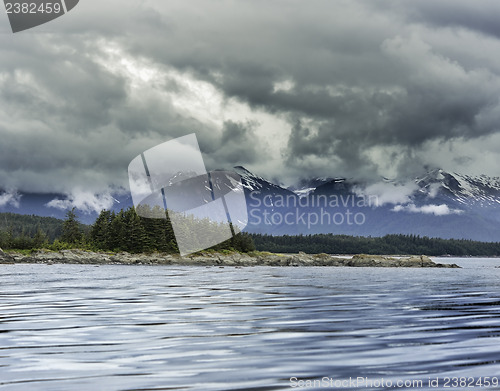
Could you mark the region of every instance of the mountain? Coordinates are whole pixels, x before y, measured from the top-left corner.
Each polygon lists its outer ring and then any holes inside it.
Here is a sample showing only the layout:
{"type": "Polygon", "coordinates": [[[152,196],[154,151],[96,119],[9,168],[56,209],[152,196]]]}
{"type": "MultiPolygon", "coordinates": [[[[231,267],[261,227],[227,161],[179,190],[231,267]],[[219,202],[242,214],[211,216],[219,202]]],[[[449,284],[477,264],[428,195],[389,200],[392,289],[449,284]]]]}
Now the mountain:
{"type": "Polygon", "coordinates": [[[474,177],[455,173],[451,174],[439,169],[428,172],[424,177],[414,180],[420,189],[420,193],[426,196],[437,197],[446,201],[453,202],[469,207],[474,205],[481,207],[496,207],[500,206],[500,178],[491,178],[484,175],[474,177]]]}
{"type": "Polygon", "coordinates": [[[362,236],[380,236],[400,233],[434,237],[468,239],[483,241],[500,241],[500,179],[483,176],[475,177],[437,170],[429,171],[420,177],[405,181],[393,181],[382,179],[374,184],[366,184],[355,180],[336,177],[298,181],[297,185],[285,189],[274,184],[245,170],[241,173],[246,189],[248,202],[249,224],[246,230],[250,232],[281,235],[329,233],[362,236]]]}
{"type": "MultiPolygon", "coordinates": [[[[359,236],[382,236],[388,234],[412,234],[431,237],[466,239],[485,241],[500,241],[500,179],[482,175],[477,177],[448,172],[438,169],[427,172],[417,178],[395,181],[382,178],[373,184],[334,176],[323,178],[302,179],[296,184],[287,188],[254,174],[243,167],[239,166],[233,170],[240,175],[247,203],[248,221],[246,232],[279,235],[287,235],[329,233],[359,236]]],[[[22,194],[9,203],[6,193],[0,191],[0,211],[63,218],[71,204],[65,196],[54,194],[22,194]]],[[[81,221],[88,224],[94,221],[98,213],[96,203],[89,200],[83,209],[77,211],[81,221]]],[[[113,195],[111,209],[116,211],[132,206],[131,196],[127,192],[113,195]]]]}

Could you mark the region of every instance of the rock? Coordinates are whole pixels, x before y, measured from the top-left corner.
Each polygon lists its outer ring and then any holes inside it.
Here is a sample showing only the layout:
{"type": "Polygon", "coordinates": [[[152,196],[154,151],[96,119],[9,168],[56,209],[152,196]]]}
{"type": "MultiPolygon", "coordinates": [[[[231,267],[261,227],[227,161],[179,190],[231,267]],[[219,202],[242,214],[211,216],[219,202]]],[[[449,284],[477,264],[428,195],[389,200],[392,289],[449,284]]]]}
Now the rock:
{"type": "Polygon", "coordinates": [[[430,267],[453,268],[459,268],[459,266],[452,264],[439,264],[434,262],[428,257],[424,255],[418,256],[413,256],[406,258],[398,258],[374,255],[359,254],[352,257],[352,262],[347,266],[360,266],[383,267],[430,267]]]}
{"type": "Polygon", "coordinates": [[[0,263],[13,263],[15,262],[15,258],[10,255],[6,253],[0,248],[0,263]]]}
{"type": "Polygon", "coordinates": [[[432,267],[455,268],[459,267],[456,265],[447,265],[434,263],[431,259],[425,256],[414,256],[407,258],[398,258],[378,255],[356,254],[351,259],[341,258],[332,259],[327,263],[331,266],[363,267],[432,267]]]}

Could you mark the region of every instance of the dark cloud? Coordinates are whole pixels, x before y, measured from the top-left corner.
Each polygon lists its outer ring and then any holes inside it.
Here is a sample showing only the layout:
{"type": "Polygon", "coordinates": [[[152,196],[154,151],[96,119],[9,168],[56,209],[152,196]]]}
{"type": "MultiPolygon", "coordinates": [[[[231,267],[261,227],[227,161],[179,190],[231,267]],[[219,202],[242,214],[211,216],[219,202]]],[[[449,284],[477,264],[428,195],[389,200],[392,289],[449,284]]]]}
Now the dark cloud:
{"type": "MultiPolygon", "coordinates": [[[[259,125],[254,122],[248,122],[244,123],[240,122],[226,121],[223,125],[222,133],[218,139],[215,139],[206,133],[203,133],[199,141],[201,149],[208,158],[206,162],[208,169],[218,169],[222,168],[229,169],[238,165],[250,165],[255,162],[259,155],[259,147],[256,141],[255,127],[259,125]]],[[[264,156],[259,157],[264,158],[264,156]]]]}
{"type": "Polygon", "coordinates": [[[500,10],[500,4],[494,0],[481,0],[477,1],[459,0],[448,0],[438,1],[424,0],[419,2],[409,1],[402,1],[399,5],[392,1],[392,6],[402,7],[405,14],[407,14],[410,20],[419,23],[438,28],[448,27],[457,28],[465,28],[498,38],[500,37],[500,28],[497,17],[500,10]],[[407,7],[405,11],[403,7],[407,7]]]}

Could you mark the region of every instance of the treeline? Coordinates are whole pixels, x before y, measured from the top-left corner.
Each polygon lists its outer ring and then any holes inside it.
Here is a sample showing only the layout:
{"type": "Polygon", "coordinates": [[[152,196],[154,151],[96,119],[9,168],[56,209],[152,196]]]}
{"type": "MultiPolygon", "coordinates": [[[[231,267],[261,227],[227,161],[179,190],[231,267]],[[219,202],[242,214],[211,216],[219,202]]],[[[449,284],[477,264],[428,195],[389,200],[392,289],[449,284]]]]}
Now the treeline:
{"type": "Polygon", "coordinates": [[[393,254],[400,254],[404,255],[421,254],[436,256],[444,255],[465,256],[500,256],[500,243],[490,243],[466,240],[430,238],[425,236],[396,234],[379,237],[356,237],[344,235],[323,234],[291,236],[287,235],[279,236],[252,234],[251,236],[258,251],[263,251],[287,253],[294,253],[301,251],[308,253],[353,254],[359,253],[388,255],[393,254]]]}
{"type": "Polygon", "coordinates": [[[63,225],[63,221],[59,219],[50,217],[44,217],[33,215],[23,215],[12,213],[0,213],[0,248],[11,248],[24,249],[42,246],[45,243],[51,243],[62,235],[63,225]]]}
{"type": "Polygon", "coordinates": [[[59,219],[51,217],[43,217],[35,215],[23,215],[12,213],[0,213],[0,231],[9,232],[14,236],[17,237],[25,235],[26,236],[33,237],[39,229],[46,235],[49,240],[54,240],[62,234],[62,225],[63,221],[59,219]]]}
{"type": "MultiPolygon", "coordinates": [[[[43,248],[58,250],[70,248],[80,248],[92,250],[111,251],[117,252],[122,251],[137,253],[157,251],[161,252],[174,253],[178,252],[177,244],[170,221],[164,212],[152,210],[145,212],[152,216],[163,215],[167,218],[141,218],[133,207],[119,212],[103,210],[98,217],[93,225],[87,226],[80,223],[74,209],[67,212],[65,221],[45,217],[8,214],[0,231],[0,247],[4,249],[12,249],[29,250],[43,248]]],[[[250,235],[241,233],[211,248],[215,250],[233,250],[247,252],[256,250],[250,235]]],[[[211,222],[207,220],[196,220],[197,227],[196,236],[211,235],[217,227],[211,222]]],[[[192,240],[204,239],[199,237],[192,240]]]]}
{"type": "MultiPolygon", "coordinates": [[[[133,207],[119,212],[102,211],[94,224],[89,226],[80,223],[74,209],[68,212],[65,220],[31,215],[21,215],[10,213],[0,213],[0,248],[27,250],[43,248],[58,250],[69,248],[80,248],[105,251],[151,252],[155,251],[173,253],[178,252],[177,244],[168,215],[164,219],[141,218],[133,207]]],[[[423,254],[435,256],[445,255],[464,256],[500,256],[500,243],[490,243],[466,240],[430,238],[425,236],[396,234],[382,237],[357,237],[345,235],[322,234],[290,236],[278,236],[240,233],[228,240],[213,247],[214,251],[233,250],[248,252],[255,250],[284,253],[295,253],[301,251],[308,253],[354,254],[358,253],[377,254],[423,254]]],[[[205,235],[208,239],[215,229],[213,223],[206,221],[198,221],[197,236],[205,235]]],[[[151,210],[151,215],[159,216],[161,211],[151,210]]]]}

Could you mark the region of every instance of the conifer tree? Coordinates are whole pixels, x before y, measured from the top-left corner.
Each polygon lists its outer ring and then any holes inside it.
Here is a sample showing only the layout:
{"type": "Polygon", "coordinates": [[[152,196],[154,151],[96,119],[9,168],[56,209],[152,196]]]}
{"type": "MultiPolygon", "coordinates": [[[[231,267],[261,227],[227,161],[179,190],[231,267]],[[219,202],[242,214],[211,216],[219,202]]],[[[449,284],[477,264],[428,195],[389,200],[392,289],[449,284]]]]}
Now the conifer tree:
{"type": "Polygon", "coordinates": [[[127,234],[126,247],[128,251],[135,252],[144,252],[150,250],[150,241],[145,229],[141,222],[141,220],[133,208],[130,208],[126,213],[126,226],[127,234]]]}
{"type": "Polygon", "coordinates": [[[117,214],[112,214],[112,217],[110,227],[110,232],[109,249],[119,251],[125,249],[125,242],[126,228],[124,220],[124,213],[123,209],[117,214]]]}
{"type": "Polygon", "coordinates": [[[37,230],[33,238],[32,245],[35,248],[40,248],[44,246],[44,245],[48,243],[48,239],[46,234],[41,230],[40,226],[38,226],[37,230]]]}
{"type": "Polygon", "coordinates": [[[78,220],[75,211],[74,207],[66,213],[66,218],[63,224],[63,230],[61,238],[61,241],[71,244],[75,244],[81,241],[83,235],[80,229],[80,224],[78,220]]]}
{"type": "Polygon", "coordinates": [[[100,249],[104,250],[109,249],[110,245],[110,236],[111,212],[106,210],[102,210],[98,217],[92,226],[90,233],[90,238],[91,244],[100,249]]]}

